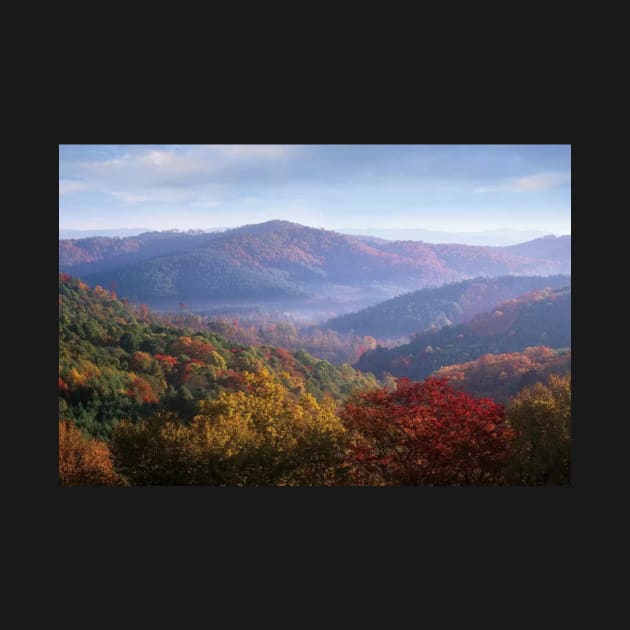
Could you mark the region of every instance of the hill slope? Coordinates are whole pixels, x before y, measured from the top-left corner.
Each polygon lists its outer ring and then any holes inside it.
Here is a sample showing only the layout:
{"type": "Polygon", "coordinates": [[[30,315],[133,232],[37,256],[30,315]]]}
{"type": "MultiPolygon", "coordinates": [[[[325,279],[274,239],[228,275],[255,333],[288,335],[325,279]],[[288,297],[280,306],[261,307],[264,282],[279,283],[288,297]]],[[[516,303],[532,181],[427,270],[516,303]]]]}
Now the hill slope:
{"type": "Polygon", "coordinates": [[[543,346],[526,348],[523,352],[508,353],[495,355],[487,353],[476,360],[461,364],[451,365],[439,369],[431,376],[448,379],[450,385],[467,393],[481,397],[490,397],[500,402],[505,403],[525,387],[538,382],[545,382],[550,374],[563,375],[571,372],[571,352],[553,350],[543,346]]]}
{"type": "Polygon", "coordinates": [[[570,264],[571,260],[571,235],[565,235],[560,237],[549,236],[522,243],[500,248],[506,253],[515,255],[560,262],[564,264],[570,264]]]}
{"type": "Polygon", "coordinates": [[[360,373],[348,365],[338,367],[300,351],[292,354],[283,349],[269,346],[252,347],[226,341],[221,335],[208,332],[198,332],[161,324],[148,316],[140,317],[102,288],[92,290],[84,283],[65,274],[59,274],[59,384],[60,417],[72,420],[94,435],[107,435],[113,422],[122,418],[138,419],[159,409],[175,411],[185,419],[198,412],[200,402],[214,397],[222,390],[230,390],[242,383],[245,371],[256,372],[264,368],[293,391],[302,389],[321,399],[326,393],[341,401],[354,390],[376,385],[374,377],[360,373]]]}
{"type": "Polygon", "coordinates": [[[272,299],[317,296],[334,300],[373,303],[401,292],[482,275],[563,273],[567,266],[564,262],[527,257],[498,248],[457,245],[434,245],[410,241],[369,241],[327,230],[310,228],[284,221],[272,221],[222,232],[207,234],[152,233],[126,239],[83,239],[60,242],[60,269],[79,276],[92,285],[108,286],[115,282],[121,295],[150,303],[160,299],[217,301],[235,299],[272,299]]]}
{"type": "Polygon", "coordinates": [[[568,348],[571,344],[571,288],[535,291],[501,304],[497,308],[477,316],[466,323],[416,335],[410,343],[387,350],[380,348],[365,353],[355,365],[358,369],[372,372],[378,376],[388,372],[397,377],[407,377],[417,380],[422,380],[441,367],[475,360],[483,355],[522,351],[527,347],[544,345],[553,348],[568,348]]]}
{"type": "Polygon", "coordinates": [[[478,278],[444,285],[440,287],[421,289],[366,308],[358,312],[344,315],[330,320],[321,325],[321,328],[329,328],[339,332],[373,336],[381,339],[402,337],[431,328],[462,323],[500,303],[535,289],[566,287],[570,282],[569,276],[504,276],[493,278],[478,278]]]}

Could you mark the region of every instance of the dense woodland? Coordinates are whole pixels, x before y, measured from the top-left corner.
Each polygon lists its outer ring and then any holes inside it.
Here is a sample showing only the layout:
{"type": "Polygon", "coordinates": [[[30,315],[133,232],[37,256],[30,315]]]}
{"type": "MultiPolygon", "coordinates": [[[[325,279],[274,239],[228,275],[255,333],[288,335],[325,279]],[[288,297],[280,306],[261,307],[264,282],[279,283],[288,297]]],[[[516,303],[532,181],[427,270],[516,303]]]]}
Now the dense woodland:
{"type": "Polygon", "coordinates": [[[135,237],[111,238],[64,239],[59,241],[60,270],[79,277],[91,286],[117,287],[119,294],[133,301],[147,302],[151,307],[164,300],[229,301],[237,300],[270,301],[328,297],[332,300],[354,299],[354,303],[373,302],[411,290],[439,285],[477,276],[560,274],[570,273],[570,241],[557,244],[554,239],[538,239],[529,246],[534,255],[509,248],[399,241],[365,240],[331,231],[310,228],[285,221],[272,221],[217,233],[149,233],[135,237]]]}
{"type": "Polygon", "coordinates": [[[245,373],[266,369],[273,378],[293,392],[304,391],[319,400],[332,395],[341,400],[357,389],[377,386],[374,376],[358,372],[349,365],[336,366],[302,351],[291,353],[285,349],[262,345],[255,347],[232,342],[213,332],[179,328],[154,320],[146,310],[135,313],[99,285],[93,290],[80,280],[61,273],[59,284],[59,374],[60,416],[70,419],[93,436],[109,437],[113,422],[124,417],[135,421],[156,411],[171,411],[188,420],[198,413],[202,402],[219,394],[242,386],[245,373]]]}
{"type": "MultiPolygon", "coordinates": [[[[341,333],[327,328],[299,324],[282,317],[233,313],[228,316],[212,317],[185,312],[177,314],[153,312],[144,304],[138,305],[131,304],[130,308],[135,312],[150,312],[153,319],[171,325],[188,328],[197,331],[209,331],[217,333],[226,339],[244,345],[262,345],[279,346],[293,352],[303,349],[314,356],[338,365],[355,362],[366,351],[375,348],[378,344],[393,347],[397,341],[376,339],[372,337],[341,333]]],[[[397,343],[404,343],[407,339],[400,339],[397,343]]]]}
{"type": "Polygon", "coordinates": [[[473,361],[486,354],[501,354],[522,351],[529,347],[544,346],[557,349],[571,348],[571,288],[547,289],[534,291],[500,304],[489,311],[478,315],[468,322],[455,326],[446,326],[438,330],[428,331],[415,335],[410,342],[390,349],[379,347],[363,354],[355,365],[359,370],[372,372],[380,377],[388,373],[396,377],[407,377],[417,380],[425,378],[441,367],[473,361]]]}
{"type": "Polygon", "coordinates": [[[440,368],[432,376],[446,380],[452,387],[477,396],[491,397],[500,402],[506,403],[523,388],[538,382],[546,382],[551,375],[564,376],[571,373],[571,350],[556,350],[543,346],[527,348],[523,351],[501,354],[485,354],[476,360],[461,364],[455,364],[440,368]]]}
{"type": "MultiPolygon", "coordinates": [[[[250,330],[228,320],[208,320],[181,313],[168,317],[118,299],[111,291],[62,273],[59,280],[59,475],[61,485],[383,485],[537,485],[570,483],[570,366],[566,355],[546,348],[524,348],[546,344],[556,349],[570,346],[570,289],[539,291],[511,301],[464,324],[417,336],[409,345],[398,348],[366,350],[356,365],[335,365],[302,349],[290,352],[293,330],[275,324],[250,330]],[[415,381],[388,376],[399,355],[414,358],[415,381]],[[363,364],[365,357],[383,357],[380,382],[363,364]],[[472,395],[473,390],[486,395],[491,380],[501,384],[488,398],[472,395]],[[521,356],[478,358],[496,352],[521,352],[521,356]],[[432,372],[444,365],[453,365],[452,371],[429,377],[432,372]],[[439,361],[415,360],[426,355],[444,355],[439,361]],[[477,365],[454,365],[478,359],[477,365]]],[[[370,347],[377,340],[363,340],[370,347]]]]}
{"type": "Polygon", "coordinates": [[[499,303],[536,289],[550,288],[556,289],[570,285],[570,276],[510,276],[477,278],[411,292],[366,308],[354,313],[343,315],[325,322],[321,327],[344,333],[353,333],[357,335],[369,335],[379,339],[397,339],[430,329],[436,329],[465,322],[499,303]]]}

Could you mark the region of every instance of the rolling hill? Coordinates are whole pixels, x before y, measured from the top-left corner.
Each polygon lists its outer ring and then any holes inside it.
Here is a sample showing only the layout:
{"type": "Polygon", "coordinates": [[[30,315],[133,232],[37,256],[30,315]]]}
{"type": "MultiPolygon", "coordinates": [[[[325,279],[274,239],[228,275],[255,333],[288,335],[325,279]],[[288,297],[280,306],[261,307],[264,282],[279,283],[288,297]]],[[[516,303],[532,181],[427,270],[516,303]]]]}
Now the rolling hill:
{"type": "Polygon", "coordinates": [[[305,390],[319,400],[329,395],[339,402],[345,400],[354,390],[377,386],[377,382],[372,375],[364,375],[347,364],[337,367],[302,350],[292,353],[283,348],[264,345],[254,347],[229,341],[219,334],[207,331],[201,332],[162,323],[148,315],[138,314],[101,287],[91,289],[81,281],[62,272],[59,278],[59,417],[72,420],[93,436],[107,436],[115,422],[123,418],[138,419],[160,410],[170,410],[189,420],[198,411],[200,402],[216,397],[222,391],[232,391],[242,384],[245,373],[265,370],[293,391],[305,390]]]}
{"type": "Polygon", "coordinates": [[[441,329],[417,334],[411,342],[388,350],[380,347],[365,353],[355,365],[359,370],[372,372],[379,377],[387,373],[397,377],[408,377],[415,380],[422,380],[441,367],[475,360],[485,354],[497,354],[522,351],[526,348],[543,345],[552,348],[569,348],[571,344],[571,288],[554,290],[549,289],[534,291],[504,303],[489,311],[478,315],[468,322],[455,326],[447,326],[441,329]]]}
{"type": "Polygon", "coordinates": [[[571,372],[571,350],[553,350],[544,346],[527,348],[522,352],[483,355],[478,359],[466,363],[451,365],[441,368],[430,376],[444,378],[455,388],[475,396],[492,398],[500,402],[505,403],[525,387],[538,382],[545,382],[550,374],[563,375],[571,372]]]}
{"type": "Polygon", "coordinates": [[[411,241],[369,241],[331,231],[306,227],[285,221],[271,221],[216,233],[151,233],[123,239],[97,238],[59,241],[59,270],[78,276],[93,286],[97,284],[108,287],[115,282],[119,294],[154,306],[167,299],[173,306],[178,300],[214,303],[232,300],[316,300],[347,305],[345,309],[380,301],[400,293],[481,275],[495,276],[509,274],[528,275],[566,273],[570,267],[566,262],[525,256],[509,252],[504,248],[458,245],[435,245],[411,241]]]}
{"type": "Polygon", "coordinates": [[[447,284],[436,288],[427,288],[405,294],[366,308],[358,312],[344,315],[332,319],[322,324],[321,328],[328,328],[339,332],[373,336],[382,339],[395,339],[432,328],[462,323],[500,303],[535,289],[552,288],[560,288],[570,284],[570,276],[503,276],[492,278],[484,277],[447,284]]]}
{"type": "Polygon", "coordinates": [[[571,235],[565,235],[559,237],[549,236],[522,243],[500,248],[506,253],[515,255],[556,261],[570,264],[571,258],[571,235]]]}

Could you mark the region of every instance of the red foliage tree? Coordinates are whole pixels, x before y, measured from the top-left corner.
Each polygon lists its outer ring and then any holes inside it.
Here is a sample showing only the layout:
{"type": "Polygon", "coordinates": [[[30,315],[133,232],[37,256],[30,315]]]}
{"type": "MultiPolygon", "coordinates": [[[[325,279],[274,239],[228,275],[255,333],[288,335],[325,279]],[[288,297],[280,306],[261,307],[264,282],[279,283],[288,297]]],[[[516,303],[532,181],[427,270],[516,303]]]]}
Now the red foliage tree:
{"type": "Polygon", "coordinates": [[[180,336],[179,338],[170,344],[169,350],[172,355],[184,354],[194,359],[201,361],[206,361],[210,359],[212,354],[215,350],[213,345],[199,338],[192,338],[188,336],[180,336]]]}
{"type": "Polygon", "coordinates": [[[399,378],[395,391],[380,389],[361,394],[342,408],[341,418],[351,433],[347,463],[351,482],[358,485],[483,485],[502,483],[508,443],[513,434],[505,420],[503,407],[490,399],[477,399],[449,387],[444,380],[431,378],[421,383],[399,378]]]}
{"type": "Polygon", "coordinates": [[[158,399],[150,384],[143,378],[133,375],[128,388],[126,392],[128,396],[136,400],[137,404],[144,403],[157,403],[158,399]]]}
{"type": "Polygon", "coordinates": [[[177,364],[177,358],[173,356],[169,355],[161,354],[155,354],[155,358],[166,366],[170,369],[174,368],[177,364]]]}

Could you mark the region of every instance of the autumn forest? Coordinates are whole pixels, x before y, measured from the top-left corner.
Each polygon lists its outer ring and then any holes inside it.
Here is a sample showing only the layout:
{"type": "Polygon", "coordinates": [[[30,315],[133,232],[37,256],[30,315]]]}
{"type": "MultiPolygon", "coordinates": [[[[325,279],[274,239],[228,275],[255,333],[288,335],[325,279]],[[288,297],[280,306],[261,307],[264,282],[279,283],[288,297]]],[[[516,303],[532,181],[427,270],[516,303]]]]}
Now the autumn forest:
{"type": "Polygon", "coordinates": [[[531,486],[571,484],[571,236],[552,226],[540,208],[563,207],[569,179],[561,168],[567,153],[553,148],[533,148],[327,145],[182,145],[153,148],[67,145],[60,149],[60,211],[58,321],[58,377],[59,485],[67,486],[531,486]],[[418,231],[426,222],[442,226],[432,241],[381,238],[410,220],[418,231]],[[305,209],[297,202],[272,220],[245,220],[264,215],[263,200],[283,199],[289,189],[312,204],[305,209]],[[73,229],[73,238],[62,238],[61,227],[95,226],[103,215],[121,230],[73,229]],[[338,225],[328,204],[357,229],[310,227],[302,223],[338,225]],[[183,220],[215,228],[171,228],[183,220]],[[483,224],[520,228],[480,231],[483,224]],[[284,218],[295,213],[312,218],[300,222],[284,218]],[[417,214],[395,214],[409,205],[417,214]],[[448,225],[461,241],[448,240],[448,225]],[[134,222],[154,227],[131,230],[134,222]]]}
{"type": "Polygon", "coordinates": [[[476,485],[563,484],[569,481],[570,413],[570,278],[566,276],[518,276],[478,277],[404,294],[361,311],[317,323],[282,320],[272,312],[228,306],[223,315],[194,313],[183,303],[171,311],[155,311],[146,304],[118,296],[115,282],[107,289],[61,271],[59,278],[59,472],[62,485],[476,485]]]}

